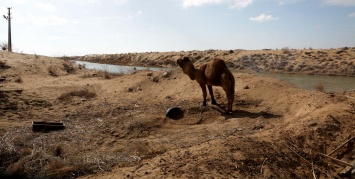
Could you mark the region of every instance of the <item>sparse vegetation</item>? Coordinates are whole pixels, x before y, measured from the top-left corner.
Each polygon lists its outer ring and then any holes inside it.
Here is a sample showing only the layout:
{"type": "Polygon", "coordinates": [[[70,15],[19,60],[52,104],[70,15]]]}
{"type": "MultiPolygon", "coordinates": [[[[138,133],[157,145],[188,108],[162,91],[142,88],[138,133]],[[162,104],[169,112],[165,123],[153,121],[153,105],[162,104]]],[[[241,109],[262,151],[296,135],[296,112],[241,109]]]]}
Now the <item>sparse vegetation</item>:
{"type": "Polygon", "coordinates": [[[57,68],[54,66],[52,65],[47,68],[49,75],[53,76],[54,77],[60,76],[58,74],[57,68]]]}
{"type": "Polygon", "coordinates": [[[86,67],[86,65],[84,64],[78,64],[78,68],[81,69],[85,69],[86,67]]]}
{"type": "Polygon", "coordinates": [[[289,54],[290,52],[290,51],[289,47],[283,47],[281,50],[283,54],[289,54]]]}
{"type": "Polygon", "coordinates": [[[6,66],[6,62],[2,61],[0,61],[0,69],[6,69],[7,65],[6,66]]]}
{"type": "Polygon", "coordinates": [[[56,57],[58,58],[68,62],[70,62],[74,60],[76,60],[80,58],[80,56],[70,56],[64,55],[60,57],[56,57]]]}
{"type": "Polygon", "coordinates": [[[94,72],[85,72],[82,76],[82,78],[86,78],[99,77],[103,77],[105,79],[112,79],[112,78],[117,76],[121,76],[123,74],[117,73],[110,73],[106,71],[98,71],[94,72]]]}
{"type": "Polygon", "coordinates": [[[68,74],[72,74],[75,73],[75,69],[72,63],[70,62],[64,62],[63,64],[64,72],[65,70],[68,74]]]}
{"type": "Polygon", "coordinates": [[[97,75],[95,72],[94,74],[89,72],[86,72],[80,77],[85,78],[91,78],[97,76],[97,75]]]}
{"type": "MultiPolygon", "coordinates": [[[[75,178],[90,173],[95,173],[101,171],[109,171],[113,166],[118,164],[123,166],[128,165],[136,161],[138,159],[122,154],[123,153],[117,154],[97,152],[88,154],[84,157],[76,156],[71,152],[77,153],[86,152],[89,150],[90,146],[82,142],[81,129],[72,131],[62,131],[60,134],[56,133],[49,133],[45,135],[33,133],[30,128],[27,127],[10,132],[6,135],[0,138],[0,178],[75,178]],[[59,136],[64,141],[54,141],[55,136],[59,136]],[[62,157],[68,155],[70,157],[62,157]]],[[[78,124],[82,127],[84,125],[78,124]]]]}
{"type": "Polygon", "coordinates": [[[100,74],[106,79],[111,79],[112,77],[109,72],[105,71],[104,71],[100,74]]]}
{"type": "Polygon", "coordinates": [[[19,76],[18,76],[13,80],[17,83],[23,83],[23,81],[21,77],[19,76]]]}
{"type": "Polygon", "coordinates": [[[104,77],[106,79],[112,79],[114,77],[120,76],[124,74],[125,74],[127,73],[123,71],[115,73],[111,73],[105,70],[105,71],[100,72],[99,76],[104,77]]]}
{"type": "Polygon", "coordinates": [[[69,101],[73,98],[71,97],[78,97],[87,99],[91,99],[96,97],[97,96],[95,92],[90,92],[89,90],[85,89],[81,90],[76,90],[65,93],[59,96],[58,99],[59,100],[63,102],[69,101]]]}
{"type": "Polygon", "coordinates": [[[343,49],[340,50],[339,50],[335,53],[338,54],[342,54],[347,51],[343,49]]]}

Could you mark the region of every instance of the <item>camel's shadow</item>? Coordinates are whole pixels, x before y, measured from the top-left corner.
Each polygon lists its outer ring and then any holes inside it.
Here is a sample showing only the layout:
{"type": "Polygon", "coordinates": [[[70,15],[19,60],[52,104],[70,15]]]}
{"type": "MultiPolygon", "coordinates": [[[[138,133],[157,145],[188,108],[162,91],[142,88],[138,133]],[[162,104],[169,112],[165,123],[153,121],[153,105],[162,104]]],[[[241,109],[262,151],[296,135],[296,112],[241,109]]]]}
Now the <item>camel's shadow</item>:
{"type": "Polygon", "coordinates": [[[243,110],[234,110],[230,113],[226,113],[225,108],[224,106],[218,104],[216,105],[208,106],[212,109],[218,111],[221,115],[225,117],[226,121],[227,120],[231,118],[255,118],[262,117],[267,119],[274,118],[279,118],[283,116],[281,115],[274,114],[267,112],[262,111],[260,112],[251,112],[243,110]]]}

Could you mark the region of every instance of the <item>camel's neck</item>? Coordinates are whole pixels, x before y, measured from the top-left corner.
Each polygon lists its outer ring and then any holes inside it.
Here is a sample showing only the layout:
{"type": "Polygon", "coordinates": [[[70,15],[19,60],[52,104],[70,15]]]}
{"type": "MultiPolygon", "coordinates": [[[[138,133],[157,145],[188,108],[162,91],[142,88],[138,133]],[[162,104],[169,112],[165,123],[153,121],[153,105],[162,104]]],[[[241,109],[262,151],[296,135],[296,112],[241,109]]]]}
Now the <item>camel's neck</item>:
{"type": "Polygon", "coordinates": [[[205,80],[204,74],[202,69],[198,69],[194,68],[193,69],[189,71],[190,72],[186,74],[190,77],[191,80],[195,80],[199,83],[205,83],[205,82],[204,78],[205,80]]]}
{"type": "Polygon", "coordinates": [[[191,80],[195,80],[196,78],[196,73],[198,72],[198,68],[197,70],[192,64],[191,66],[189,65],[188,67],[184,69],[185,73],[188,75],[191,80]]]}
{"type": "Polygon", "coordinates": [[[194,77],[195,75],[195,80],[199,83],[204,83],[202,84],[206,83],[203,69],[195,69],[195,72],[194,77]]]}

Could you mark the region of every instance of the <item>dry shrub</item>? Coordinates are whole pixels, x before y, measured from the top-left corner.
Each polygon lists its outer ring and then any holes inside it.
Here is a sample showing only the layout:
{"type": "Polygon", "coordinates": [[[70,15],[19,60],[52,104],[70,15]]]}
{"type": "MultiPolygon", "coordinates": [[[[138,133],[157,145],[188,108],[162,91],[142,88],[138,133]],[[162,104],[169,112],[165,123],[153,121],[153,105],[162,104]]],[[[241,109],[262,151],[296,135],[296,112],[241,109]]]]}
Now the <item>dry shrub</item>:
{"type": "Polygon", "coordinates": [[[68,177],[68,174],[74,175],[73,174],[80,170],[80,168],[81,167],[72,165],[68,162],[66,162],[58,158],[55,160],[53,160],[49,162],[44,166],[39,175],[44,178],[63,178],[68,177]]]}
{"type": "Polygon", "coordinates": [[[122,74],[116,73],[112,73],[105,71],[95,71],[91,72],[86,72],[80,77],[85,78],[99,77],[103,77],[105,79],[111,79],[118,76],[122,76],[122,74]]]}
{"type": "Polygon", "coordinates": [[[30,178],[76,178],[89,173],[96,173],[100,171],[107,171],[111,170],[113,166],[118,165],[126,166],[139,161],[139,158],[130,156],[130,154],[120,153],[112,153],[96,151],[91,151],[91,146],[88,146],[87,143],[83,143],[83,131],[90,123],[83,124],[82,122],[68,121],[69,125],[67,126],[78,126],[58,132],[50,132],[45,134],[41,133],[33,133],[28,126],[15,129],[10,131],[0,138],[0,178],[19,178],[23,179],[30,178]],[[26,148],[25,152],[22,151],[26,148]]]}
{"type": "Polygon", "coordinates": [[[78,64],[78,68],[81,69],[85,69],[86,67],[86,65],[84,64],[78,64]]]}
{"type": "Polygon", "coordinates": [[[0,62],[0,68],[3,69],[5,68],[6,64],[5,62],[1,61],[0,62]]]}
{"type": "Polygon", "coordinates": [[[77,56],[70,56],[64,55],[60,57],[56,57],[59,59],[61,59],[68,62],[75,60],[76,60],[81,57],[77,56]]]}
{"type": "Polygon", "coordinates": [[[23,83],[23,81],[21,77],[19,76],[17,77],[13,80],[17,83],[23,83]]]}
{"type": "MultiPolygon", "coordinates": [[[[21,152],[22,151],[21,146],[15,144],[15,140],[7,140],[6,135],[0,143],[3,144],[0,148],[0,177],[3,178],[67,178],[74,175],[73,173],[79,173],[79,165],[75,164],[71,161],[63,160],[55,155],[51,155],[51,151],[46,148],[37,144],[40,144],[36,142],[32,145],[30,143],[26,143],[26,141],[22,141],[23,145],[32,152],[27,152],[26,155],[22,155],[21,152]],[[27,147],[31,146],[31,148],[27,147]]],[[[18,140],[24,140],[28,137],[22,137],[18,140]]],[[[28,139],[33,140],[32,137],[28,139]]]]}
{"type": "Polygon", "coordinates": [[[322,82],[317,83],[314,87],[315,89],[316,90],[322,92],[324,92],[324,86],[322,82]]]}
{"type": "Polygon", "coordinates": [[[96,97],[97,96],[95,92],[90,92],[89,90],[85,89],[81,90],[76,90],[68,92],[63,94],[58,97],[58,100],[63,101],[61,102],[69,101],[73,98],[71,97],[78,97],[87,99],[91,99],[96,97]]]}
{"type": "Polygon", "coordinates": [[[60,76],[58,74],[57,68],[54,66],[52,65],[47,68],[49,75],[53,76],[54,77],[60,76]]]}
{"type": "Polygon", "coordinates": [[[7,65],[6,62],[2,61],[0,61],[0,69],[7,69],[11,67],[7,65]]]}
{"type": "Polygon", "coordinates": [[[289,54],[290,52],[290,51],[289,47],[283,47],[281,50],[283,54],[289,54]]]}
{"type": "Polygon", "coordinates": [[[67,62],[63,63],[64,72],[65,70],[68,74],[72,74],[75,73],[75,68],[74,68],[72,63],[68,62],[67,62]]]}
{"type": "Polygon", "coordinates": [[[102,71],[100,74],[100,76],[104,77],[106,79],[111,79],[112,77],[110,73],[106,71],[102,71]]]}
{"type": "Polygon", "coordinates": [[[86,72],[80,77],[84,78],[88,78],[95,77],[96,74],[88,73],[90,72],[86,72]]]}

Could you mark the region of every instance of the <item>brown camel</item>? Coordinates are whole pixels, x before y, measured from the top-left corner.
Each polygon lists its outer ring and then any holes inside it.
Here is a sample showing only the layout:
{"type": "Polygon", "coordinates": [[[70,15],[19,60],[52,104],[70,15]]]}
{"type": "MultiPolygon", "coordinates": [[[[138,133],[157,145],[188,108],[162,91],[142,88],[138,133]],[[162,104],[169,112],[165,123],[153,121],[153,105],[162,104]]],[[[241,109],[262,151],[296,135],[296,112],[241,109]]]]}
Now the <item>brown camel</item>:
{"type": "Polygon", "coordinates": [[[234,100],[235,79],[233,75],[227,67],[224,61],[220,59],[215,59],[211,62],[208,63],[201,66],[200,69],[196,69],[191,61],[187,56],[182,59],[177,60],[177,64],[182,68],[184,73],[188,75],[191,80],[195,80],[199,83],[203,93],[203,99],[204,97],[203,105],[206,106],[206,96],[207,98],[206,85],[207,85],[211,98],[212,104],[217,104],[213,94],[212,86],[221,86],[226,93],[228,100],[228,106],[227,113],[232,112],[232,107],[234,100]]]}

